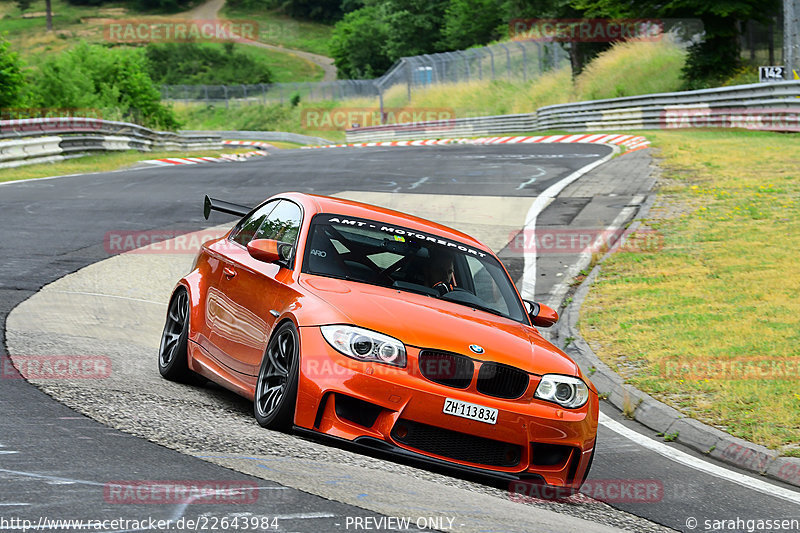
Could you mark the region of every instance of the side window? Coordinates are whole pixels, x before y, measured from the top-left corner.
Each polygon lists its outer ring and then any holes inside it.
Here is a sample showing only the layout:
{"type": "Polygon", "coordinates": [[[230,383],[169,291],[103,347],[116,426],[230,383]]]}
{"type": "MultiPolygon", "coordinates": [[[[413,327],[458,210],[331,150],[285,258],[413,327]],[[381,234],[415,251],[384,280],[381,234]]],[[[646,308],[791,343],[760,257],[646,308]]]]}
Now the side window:
{"type": "Polygon", "coordinates": [[[252,240],[261,226],[280,201],[273,201],[266,204],[256,211],[243,221],[239,225],[234,231],[230,238],[233,241],[245,246],[252,240]]]}
{"type": "Polygon", "coordinates": [[[277,206],[265,219],[256,233],[255,238],[262,239],[271,239],[294,245],[298,235],[302,216],[299,206],[287,200],[281,200],[277,206]]]}
{"type": "Polygon", "coordinates": [[[476,296],[494,308],[506,314],[509,312],[507,303],[493,276],[482,262],[476,258],[467,255],[466,259],[472,279],[476,296]]]}

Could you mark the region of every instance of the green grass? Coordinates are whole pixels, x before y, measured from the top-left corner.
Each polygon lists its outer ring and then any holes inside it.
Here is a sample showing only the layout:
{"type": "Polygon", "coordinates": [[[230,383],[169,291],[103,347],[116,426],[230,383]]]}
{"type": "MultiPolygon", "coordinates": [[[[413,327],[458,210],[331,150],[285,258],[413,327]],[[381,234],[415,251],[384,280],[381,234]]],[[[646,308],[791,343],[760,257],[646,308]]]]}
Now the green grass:
{"type": "MultiPolygon", "coordinates": [[[[45,32],[45,17],[21,18],[22,14],[14,2],[0,2],[0,33],[5,32],[13,50],[18,52],[27,65],[35,67],[45,58],[70,48],[82,39],[92,43],[104,43],[103,26],[107,20],[150,17],[155,15],[131,11],[128,3],[123,1],[106,3],[99,7],[71,5],[64,0],[52,0],[54,32],[45,32]]],[[[321,45],[327,42],[331,30],[329,26],[295,21],[286,17],[274,16],[256,17],[261,25],[261,36],[290,36],[290,39],[264,39],[264,42],[297,48],[305,50],[310,48],[319,53],[326,53],[327,49],[321,45]]],[[[320,67],[289,52],[274,51],[247,45],[238,45],[238,49],[257,59],[272,71],[275,82],[321,81],[324,73],[320,67]]],[[[45,0],[34,0],[26,13],[43,13],[45,9],[45,0]]],[[[239,18],[254,19],[250,16],[239,13],[239,18]]],[[[212,45],[221,46],[220,42],[212,45]]]]}
{"type": "Polygon", "coordinates": [[[662,249],[654,252],[624,252],[614,254],[605,264],[582,309],[581,331],[604,362],[627,374],[627,381],[690,415],[746,439],[777,449],[793,450],[800,441],[800,392],[797,387],[800,367],[800,263],[797,259],[800,246],[800,136],[763,132],[707,130],[644,132],[662,156],[663,177],[657,200],[647,220],[646,231],[655,231],[662,249]],[[793,369],[788,378],[776,373],[761,374],[761,359],[793,369]],[[703,370],[692,373],[681,370],[682,365],[703,370]]]}
{"type": "Polygon", "coordinates": [[[330,54],[328,44],[334,26],[308,21],[299,21],[288,17],[273,10],[248,10],[237,8],[231,8],[226,5],[220,13],[229,19],[243,19],[257,22],[259,26],[259,41],[288,48],[306,51],[326,56],[330,54]]]}
{"type": "Polygon", "coordinates": [[[317,130],[306,127],[303,120],[303,111],[311,109],[329,109],[346,104],[339,102],[301,102],[299,106],[293,108],[288,104],[275,104],[263,105],[230,103],[228,107],[224,105],[211,105],[176,102],[173,107],[179,120],[183,123],[183,129],[197,130],[285,131],[321,137],[333,141],[343,141],[345,136],[343,131],[317,130]]]}

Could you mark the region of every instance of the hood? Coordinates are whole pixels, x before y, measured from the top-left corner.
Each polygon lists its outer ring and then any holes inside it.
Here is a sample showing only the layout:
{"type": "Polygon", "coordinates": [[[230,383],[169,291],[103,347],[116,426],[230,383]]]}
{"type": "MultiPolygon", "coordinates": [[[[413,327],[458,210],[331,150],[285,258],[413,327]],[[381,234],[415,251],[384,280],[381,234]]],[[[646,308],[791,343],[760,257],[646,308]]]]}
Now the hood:
{"type": "Polygon", "coordinates": [[[299,281],[310,293],[336,309],[345,322],[389,335],[410,346],[448,351],[463,354],[478,360],[499,362],[537,374],[554,373],[577,375],[577,367],[571,359],[547,341],[532,327],[459,304],[419,294],[355,282],[304,274],[299,281]],[[468,347],[473,344],[479,345],[485,349],[482,355],[473,354],[468,347]]]}

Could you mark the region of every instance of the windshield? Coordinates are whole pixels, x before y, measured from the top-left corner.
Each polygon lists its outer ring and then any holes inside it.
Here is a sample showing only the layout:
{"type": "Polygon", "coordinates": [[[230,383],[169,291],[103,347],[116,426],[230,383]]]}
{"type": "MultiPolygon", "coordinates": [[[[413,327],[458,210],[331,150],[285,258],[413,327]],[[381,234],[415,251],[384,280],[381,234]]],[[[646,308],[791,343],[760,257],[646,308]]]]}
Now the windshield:
{"type": "Polygon", "coordinates": [[[403,291],[418,293],[465,305],[527,324],[526,316],[513,285],[499,262],[491,255],[482,250],[432,234],[371,220],[332,214],[319,214],[312,221],[302,272],[388,287],[403,291]]]}

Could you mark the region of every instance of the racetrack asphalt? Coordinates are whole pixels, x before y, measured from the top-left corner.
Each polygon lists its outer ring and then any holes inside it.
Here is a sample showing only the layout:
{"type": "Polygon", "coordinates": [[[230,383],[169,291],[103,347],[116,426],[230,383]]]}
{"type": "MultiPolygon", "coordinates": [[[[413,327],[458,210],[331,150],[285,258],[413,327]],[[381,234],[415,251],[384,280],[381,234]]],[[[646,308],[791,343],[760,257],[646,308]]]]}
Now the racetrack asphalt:
{"type": "MultiPolygon", "coordinates": [[[[3,320],[12,308],[46,284],[84,266],[109,257],[101,245],[107,232],[174,228],[183,231],[203,228],[199,202],[204,194],[251,205],[278,191],[297,190],[329,194],[345,190],[385,193],[496,196],[533,196],[559,179],[609,151],[605,146],[551,146],[441,147],[308,151],[291,151],[248,163],[122,172],[16,183],[0,188],[3,227],[15,229],[0,237],[4,260],[0,268],[3,320]]],[[[241,479],[241,475],[114,431],[60,406],[21,380],[2,380],[0,398],[5,406],[0,450],[17,451],[0,457],[3,478],[2,503],[31,503],[12,510],[17,515],[57,515],[68,508],[76,516],[93,517],[100,511],[119,514],[119,506],[101,504],[87,496],[87,486],[75,480],[103,483],[116,479],[241,479]],[[37,473],[51,478],[33,478],[18,472],[37,473]],[[14,502],[23,495],[30,501],[14,502]],[[42,484],[48,491],[41,497],[42,484]]],[[[655,458],[613,433],[601,428],[601,452],[594,464],[593,479],[655,479],[663,482],[666,494],[662,502],[614,505],[678,528],[681,517],[739,515],[788,517],[797,510],[741,487],[713,479],[688,479],[689,471],[655,458]],[[709,491],[726,495],[715,499],[709,491]]],[[[288,495],[269,503],[255,514],[281,514],[291,530],[338,531],[336,524],[344,516],[376,515],[358,506],[348,506],[296,491],[264,489],[288,495]]],[[[570,513],[633,530],[659,530],[656,526],[598,504],[570,513]]],[[[204,395],[221,416],[231,416],[237,425],[250,420],[245,404],[219,391],[201,389],[189,393],[204,395]]],[[[278,436],[316,456],[328,450],[333,464],[359,460],[359,456],[292,437],[278,436]]],[[[216,460],[241,471],[265,471],[241,456],[216,460]]],[[[425,477],[397,465],[369,460],[368,465],[382,464],[395,474],[425,477]]],[[[565,215],[562,210],[540,215],[545,224],[565,215]]],[[[192,443],[180,435],[173,440],[185,451],[191,451],[192,443]]],[[[145,427],[123,416],[135,434],[145,427]]],[[[139,414],[140,419],[163,422],[159,415],[139,414]]],[[[201,511],[221,514],[220,506],[206,506],[201,511]]],[[[471,485],[467,488],[499,497],[490,490],[471,485]]],[[[252,505],[244,510],[225,507],[224,512],[253,512],[252,505]]],[[[125,514],[142,511],[125,505],[125,514]]],[[[160,514],[176,513],[176,509],[159,509],[160,514]]],[[[113,426],[114,410],[105,414],[113,426]]],[[[199,437],[187,428],[188,439],[199,437]]],[[[336,489],[324,493],[335,499],[336,489]]],[[[148,410],[147,401],[135,408],[148,410]]],[[[0,507],[0,516],[11,513],[0,507]]],[[[151,515],[154,506],[143,508],[151,515]]]]}

